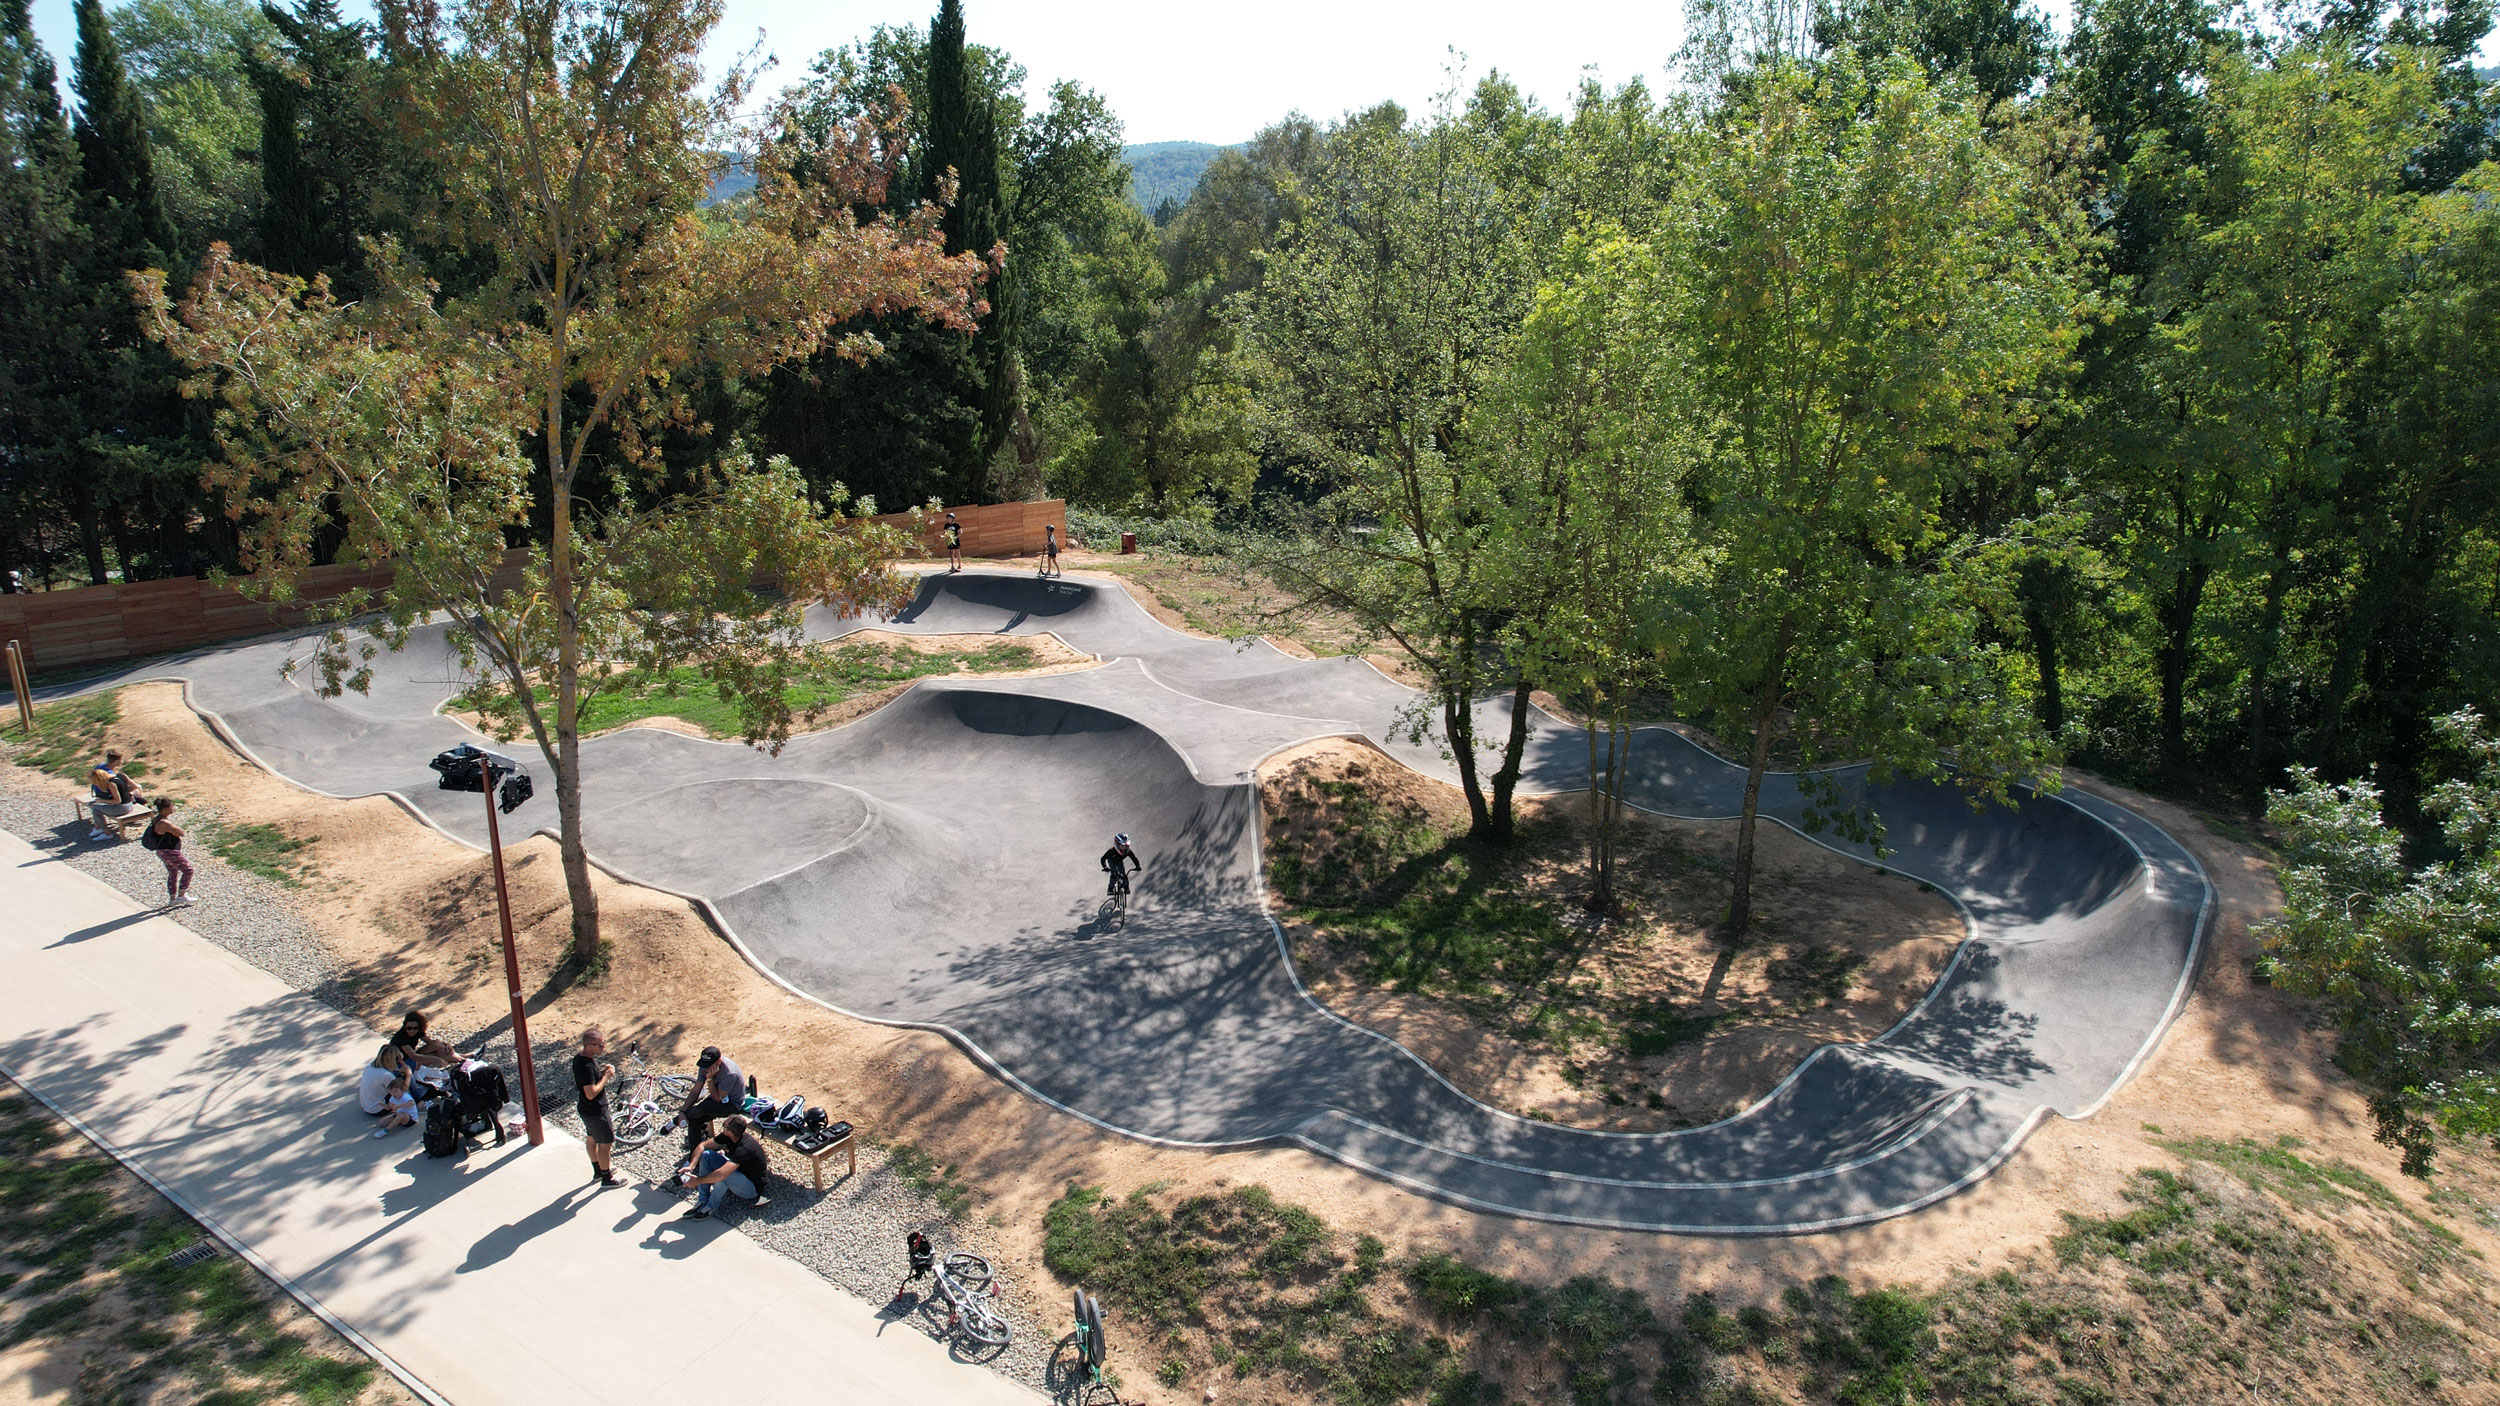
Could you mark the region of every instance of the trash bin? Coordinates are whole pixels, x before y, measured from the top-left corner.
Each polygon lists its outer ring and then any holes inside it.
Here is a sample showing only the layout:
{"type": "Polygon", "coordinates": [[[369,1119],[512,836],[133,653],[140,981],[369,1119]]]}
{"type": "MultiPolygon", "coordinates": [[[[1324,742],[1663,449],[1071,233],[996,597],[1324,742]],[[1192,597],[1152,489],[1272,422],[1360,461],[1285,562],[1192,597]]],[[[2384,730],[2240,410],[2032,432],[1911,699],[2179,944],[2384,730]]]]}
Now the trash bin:
{"type": "Polygon", "coordinates": [[[1137,550],[1137,538],[1135,533],[1125,531],[1120,534],[1120,554],[1134,554],[1137,550]]]}

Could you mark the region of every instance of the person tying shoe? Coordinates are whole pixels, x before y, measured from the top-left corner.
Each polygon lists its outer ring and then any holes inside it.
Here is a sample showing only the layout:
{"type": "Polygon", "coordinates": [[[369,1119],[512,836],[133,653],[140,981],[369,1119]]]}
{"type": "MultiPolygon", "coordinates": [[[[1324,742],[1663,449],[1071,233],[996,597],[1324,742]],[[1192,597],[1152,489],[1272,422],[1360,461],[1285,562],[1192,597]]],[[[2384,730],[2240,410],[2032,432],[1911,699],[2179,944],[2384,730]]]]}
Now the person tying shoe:
{"type": "Polygon", "coordinates": [[[681,1165],[674,1184],[697,1190],[696,1202],[682,1218],[693,1219],[707,1218],[726,1204],[726,1197],[733,1194],[753,1202],[760,1202],[769,1172],[769,1155],[745,1116],[732,1114],[723,1120],[720,1133],[698,1145],[688,1163],[681,1165]]]}

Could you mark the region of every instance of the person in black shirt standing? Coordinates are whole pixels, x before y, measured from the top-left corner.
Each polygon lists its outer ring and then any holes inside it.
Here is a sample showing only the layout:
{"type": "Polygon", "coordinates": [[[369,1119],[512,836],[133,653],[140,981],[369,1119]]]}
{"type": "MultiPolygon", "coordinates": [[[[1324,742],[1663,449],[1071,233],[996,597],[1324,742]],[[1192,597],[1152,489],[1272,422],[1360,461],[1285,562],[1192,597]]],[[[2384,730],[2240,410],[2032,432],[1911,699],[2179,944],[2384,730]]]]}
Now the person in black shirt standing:
{"type": "Polygon", "coordinates": [[[600,1187],[613,1187],[623,1184],[611,1171],[614,1132],[607,1100],[608,1087],[615,1073],[614,1065],[600,1060],[606,1048],[603,1032],[595,1026],[582,1033],[580,1051],[571,1062],[572,1077],[577,1087],[577,1110],[582,1121],[595,1180],[600,1187]]]}
{"type": "Polygon", "coordinates": [[[961,527],[956,514],[950,511],[946,516],[944,531],[950,562],[950,572],[959,572],[962,568],[961,543],[961,527]]]}

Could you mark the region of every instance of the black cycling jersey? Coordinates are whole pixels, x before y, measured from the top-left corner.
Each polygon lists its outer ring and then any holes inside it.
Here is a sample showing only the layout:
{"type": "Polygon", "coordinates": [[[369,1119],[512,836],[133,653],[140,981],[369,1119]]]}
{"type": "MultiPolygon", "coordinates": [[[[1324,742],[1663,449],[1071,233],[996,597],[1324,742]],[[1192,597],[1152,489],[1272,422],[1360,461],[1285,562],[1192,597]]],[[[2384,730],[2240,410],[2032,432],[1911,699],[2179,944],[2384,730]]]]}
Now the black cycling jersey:
{"type": "Polygon", "coordinates": [[[1124,863],[1142,872],[1142,862],[1131,849],[1115,845],[1104,852],[1099,861],[1099,867],[1107,872],[1116,872],[1124,863]]]}

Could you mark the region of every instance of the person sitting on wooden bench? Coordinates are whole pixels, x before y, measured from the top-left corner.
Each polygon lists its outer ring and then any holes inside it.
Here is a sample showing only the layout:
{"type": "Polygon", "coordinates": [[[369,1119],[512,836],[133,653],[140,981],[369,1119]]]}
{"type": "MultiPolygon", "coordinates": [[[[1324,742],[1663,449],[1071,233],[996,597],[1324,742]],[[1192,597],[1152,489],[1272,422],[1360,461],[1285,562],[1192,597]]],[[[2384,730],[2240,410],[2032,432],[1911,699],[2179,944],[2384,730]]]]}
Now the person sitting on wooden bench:
{"type": "Polygon", "coordinates": [[[145,798],[137,784],[120,768],[124,756],[119,750],[108,749],[101,760],[88,774],[92,797],[88,805],[94,820],[89,839],[95,841],[119,838],[118,822],[126,822],[148,814],[145,798]]]}
{"type": "Polygon", "coordinates": [[[769,1172],[769,1158],[765,1146],[743,1115],[731,1115],[722,1121],[720,1132],[700,1145],[690,1162],[680,1168],[675,1184],[697,1189],[696,1202],[683,1218],[706,1218],[725,1205],[727,1196],[733,1194],[760,1204],[769,1172]]]}

